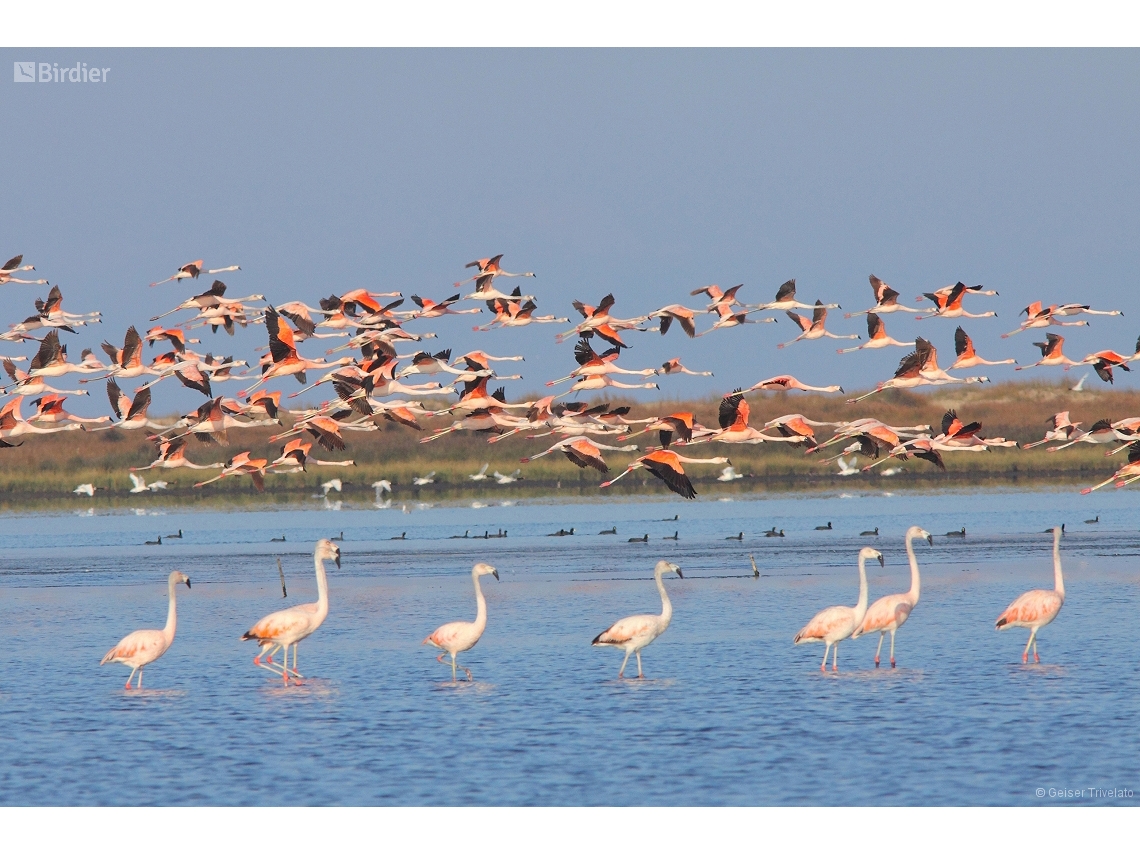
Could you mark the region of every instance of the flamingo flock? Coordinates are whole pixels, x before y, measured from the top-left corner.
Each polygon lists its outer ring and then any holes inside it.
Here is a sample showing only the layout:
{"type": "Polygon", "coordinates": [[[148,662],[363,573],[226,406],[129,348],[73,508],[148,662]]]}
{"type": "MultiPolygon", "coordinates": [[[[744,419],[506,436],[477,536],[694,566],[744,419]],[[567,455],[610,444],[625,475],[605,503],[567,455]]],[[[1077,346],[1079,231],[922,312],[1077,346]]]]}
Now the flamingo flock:
{"type": "MultiPolygon", "coordinates": [[[[50,286],[46,297],[34,300],[35,312],[0,335],[0,341],[35,344],[35,353],[2,358],[10,401],[0,412],[0,449],[26,436],[63,431],[127,430],[154,444],[154,468],[218,467],[218,463],[193,463],[184,440],[191,436],[203,446],[228,446],[249,429],[275,426],[274,443],[302,437],[335,454],[348,450],[353,433],[376,431],[385,420],[421,433],[424,444],[461,432],[481,432],[491,441],[551,437],[555,445],[519,457],[529,463],[558,448],[571,463],[607,475],[611,468],[602,453],[636,455],[617,476],[601,480],[602,489],[643,468],[680,496],[697,495],[686,466],[731,463],[728,456],[689,456],[688,445],[796,443],[810,456],[835,442],[848,442],[841,454],[869,457],[863,471],[912,456],[944,470],[946,453],[1014,447],[1014,442],[981,436],[980,425],[963,418],[956,433],[899,430],[867,418],[830,423],[830,439],[791,413],[761,428],[748,424],[748,395],[770,392],[844,393],[841,386],[778,374],[725,394],[718,426],[701,426],[690,413],[662,412],[633,420],[629,408],[564,400],[582,393],[661,388],[670,375],[712,376],[713,371],[689,369],[676,356],[656,367],[628,363],[632,337],[645,331],[667,336],[675,324],[686,337],[741,335],[730,328],[788,318],[800,334],[774,346],[807,348],[820,339],[860,339],[861,333],[828,330],[828,311],[841,306],[814,295],[801,302],[795,278],[783,282],[769,301],[745,302],[749,286],[704,285],[688,292],[708,299],[702,306],[673,302],[625,317],[613,292],[594,301],[570,300],[579,320],[554,335],[554,343],[575,341],[568,373],[545,384],[565,391],[529,400],[512,400],[503,386],[521,375],[499,373],[497,362],[524,360],[521,354],[490,355],[480,349],[452,358],[452,349],[424,345],[444,332],[426,328],[453,315],[482,313],[483,307],[456,308],[465,301],[482,303],[495,319],[479,331],[569,320],[537,314],[538,298],[516,286],[508,294],[497,285],[513,277],[537,282],[536,273],[505,270],[501,253],[467,263],[471,276],[453,284],[457,289],[473,282],[473,292],[410,296],[414,308],[404,309],[402,292],[352,288],[312,301],[269,302],[263,293],[234,298],[219,278],[195,296],[175,296],[172,308],[149,319],[164,326],[128,326],[119,345],[84,349],[79,361],[69,360],[66,338],[102,321],[101,311],[65,311],[63,287],[15,275],[35,268],[16,254],[0,270],[0,285],[50,286]],[[232,336],[237,329],[260,330],[261,346],[246,359],[195,351],[204,328],[232,336]],[[149,416],[153,391],[175,382],[204,396],[202,406],[173,420],[149,416]],[[87,391],[53,386],[68,374],[79,374],[78,386],[105,382],[111,412],[86,418],[67,411],[68,400],[87,391]],[[283,406],[281,384],[292,378],[302,387],[287,398],[320,388],[329,396],[317,406],[294,409],[283,406]],[[659,429],[660,445],[626,445],[643,425],[670,423],[678,429],[659,429]],[[17,402],[27,396],[37,410],[25,420],[17,402]],[[312,341],[331,344],[322,354],[305,352],[312,341]],[[241,391],[227,395],[221,389],[229,382],[241,383],[241,391]],[[446,425],[425,431],[438,418],[446,425]],[[163,351],[148,359],[147,347],[163,351]]],[[[984,358],[963,325],[953,330],[954,360],[947,369],[939,366],[935,324],[923,324],[924,336],[888,336],[884,320],[988,319],[996,312],[966,310],[984,297],[999,297],[998,291],[960,282],[917,295],[930,309],[906,307],[900,292],[872,273],[868,278],[875,305],[843,315],[845,320],[865,315],[867,339],[839,354],[894,347],[909,349],[891,378],[869,378],[871,390],[848,399],[853,404],[894,389],[987,383],[989,376],[952,373],[1014,364],[1016,357],[984,358]]],[[[295,475],[314,465],[351,465],[351,459],[314,459],[304,446],[288,444],[269,455],[239,446],[200,488],[223,479],[248,476],[255,489],[264,489],[266,475],[295,475]]],[[[1139,348],[1100,349],[1078,359],[1065,354],[1063,335],[1047,331],[1038,359],[1014,365],[1014,371],[1086,365],[1110,385],[1140,357],[1139,348]]],[[[1004,339],[1028,329],[1084,325],[1122,312],[1081,303],[1048,303],[1040,299],[1023,308],[1024,321],[1004,339]]],[[[1050,451],[1088,441],[1131,449],[1140,436],[1127,418],[1075,433],[1050,451]]],[[[198,278],[240,272],[241,265],[209,267],[200,259],[182,264],[151,286],[202,288],[198,278]]],[[[1137,469],[1132,459],[1111,483],[1126,486],[1137,469]]],[[[518,473],[493,476],[500,485],[525,477],[518,473]]]]}

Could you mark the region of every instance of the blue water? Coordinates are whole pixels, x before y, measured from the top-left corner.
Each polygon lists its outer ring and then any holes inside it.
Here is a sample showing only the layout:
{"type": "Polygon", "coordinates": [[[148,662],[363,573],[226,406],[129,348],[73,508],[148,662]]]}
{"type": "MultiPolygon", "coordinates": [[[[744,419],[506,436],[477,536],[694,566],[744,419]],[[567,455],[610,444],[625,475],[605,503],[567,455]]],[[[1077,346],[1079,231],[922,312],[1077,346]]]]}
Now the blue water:
{"type": "MultiPolygon", "coordinates": [[[[405,513],[368,507],[251,512],[188,512],[149,502],[134,512],[71,513],[0,516],[0,799],[4,804],[697,805],[898,804],[1058,804],[1036,788],[1140,788],[1135,725],[1140,709],[1135,623],[1140,605],[1140,514],[1133,493],[990,491],[885,494],[852,489],[849,494],[673,501],[524,502],[508,507],[439,506],[405,513]],[[819,673],[822,645],[792,646],[793,634],[825,605],[855,603],[858,547],[871,543],[884,552],[887,567],[870,572],[871,599],[909,587],[902,535],[911,523],[937,534],[967,526],[967,538],[919,545],[923,599],[897,638],[898,669],[873,669],[874,637],[841,644],[838,674],[819,673]],[[241,633],[268,611],[315,599],[311,543],[343,531],[343,567],[330,569],[330,616],[299,649],[303,685],[287,687],[254,665],[241,633]],[[619,617],[661,609],[650,573],[659,557],[680,564],[686,577],[665,579],[676,610],[669,630],[643,653],[646,680],[616,680],[621,651],[591,648],[589,640],[619,617]],[[1068,596],[1061,615],[1038,636],[1042,665],[1021,666],[1026,631],[994,632],[995,616],[1024,589],[1052,586],[1050,524],[1069,524],[1062,548],[1068,596]],[[130,630],[164,623],[166,574],[176,567],[192,577],[193,590],[179,589],[179,632],[170,652],[146,670],[143,692],[125,692],[126,667],[97,665],[104,652],[130,630]],[[497,565],[502,581],[484,577],[490,622],[480,644],[460,658],[476,679],[456,686],[422,641],[438,624],[475,615],[469,567],[478,559],[497,565]],[[505,539],[451,540],[449,536],[504,528],[505,539]],[[281,556],[290,596],[282,600],[275,556],[281,556]],[[184,539],[142,545],[182,528],[184,539]],[[574,526],[574,537],[544,536],[574,526]],[[787,537],[761,537],[773,525],[787,537]],[[857,534],[878,525],[878,539],[857,534]],[[749,553],[763,576],[753,579],[749,553]],[[596,535],[614,524],[619,536],[596,535]],[[648,533],[649,544],[625,541],[648,533]]],[[[1090,796],[1065,803],[1136,803],[1090,796]]]]}

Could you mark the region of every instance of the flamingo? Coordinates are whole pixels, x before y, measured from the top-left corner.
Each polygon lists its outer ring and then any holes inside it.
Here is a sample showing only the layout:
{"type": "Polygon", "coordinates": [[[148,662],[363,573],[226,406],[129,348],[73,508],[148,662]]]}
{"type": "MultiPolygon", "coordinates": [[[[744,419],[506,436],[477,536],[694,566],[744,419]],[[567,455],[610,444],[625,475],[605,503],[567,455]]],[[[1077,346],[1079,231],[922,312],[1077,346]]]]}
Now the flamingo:
{"type": "MultiPolygon", "coordinates": [[[[487,619],[486,602],[480,586],[479,577],[492,574],[498,582],[499,576],[496,568],[484,562],[478,562],[473,567],[471,572],[476,596],[477,612],[475,622],[458,621],[445,624],[434,631],[423,642],[443,651],[436,660],[442,664],[445,653],[450,653],[453,683],[457,682],[457,654],[468,650],[475,646],[485,630],[487,619]]],[[[470,669],[463,667],[468,681],[472,680],[470,669]]]]}
{"type": "Polygon", "coordinates": [[[1056,319],[1061,314],[1056,304],[1044,308],[1041,301],[1035,301],[1022,310],[1019,314],[1026,314],[1027,318],[1015,330],[1002,334],[1001,338],[1006,338],[1028,329],[1041,328],[1049,326],[1083,326],[1088,325],[1087,321],[1062,322],[1056,319]]]}
{"type": "Polygon", "coordinates": [[[818,298],[814,307],[812,320],[790,311],[786,312],[787,316],[802,329],[801,334],[791,341],[777,344],[777,348],[781,349],[800,340],[814,340],[825,336],[834,339],[860,339],[859,335],[855,334],[847,335],[837,335],[825,330],[825,325],[827,314],[827,309],[818,298]]]}
{"type": "Polygon", "coordinates": [[[649,314],[648,319],[660,318],[659,331],[661,335],[665,335],[670,328],[673,321],[677,321],[686,335],[690,338],[694,338],[696,334],[694,319],[697,311],[679,304],[670,304],[649,314]]]}
{"type": "Polygon", "coordinates": [[[729,306],[722,303],[717,305],[718,320],[707,330],[694,336],[701,337],[718,329],[725,329],[745,324],[771,323],[776,322],[775,318],[767,317],[759,319],[748,319],[747,315],[761,310],[761,306],[748,308],[741,312],[733,312],[729,306]]]}
{"type": "Polygon", "coordinates": [[[861,626],[867,611],[868,590],[865,563],[868,558],[876,558],[884,567],[884,559],[880,552],[870,547],[862,547],[858,557],[859,583],[859,595],[856,607],[840,606],[832,606],[818,613],[794,638],[794,644],[821,642],[825,643],[825,653],[820,668],[821,672],[825,672],[827,658],[833,645],[835,648],[832,670],[837,671],[838,643],[851,636],[861,626]]]}
{"type": "Polygon", "coordinates": [[[203,270],[203,260],[200,259],[184,265],[180,267],[176,273],[164,280],[150,283],[150,288],[167,282],[190,278],[197,279],[203,272],[209,275],[220,273],[241,270],[240,266],[231,266],[217,269],[203,270]]]}
{"type": "Polygon", "coordinates": [[[57,424],[69,422],[86,425],[107,423],[111,420],[109,416],[102,416],[89,418],[77,416],[64,410],[66,396],[51,394],[35,399],[31,404],[37,407],[37,412],[27,421],[57,424]]]}
{"type": "Polygon", "coordinates": [[[264,491],[264,473],[268,463],[268,458],[251,458],[251,451],[243,451],[226,461],[220,474],[203,482],[196,483],[194,487],[199,488],[227,477],[245,475],[249,474],[257,492],[264,491]]]}
{"type": "Polygon", "coordinates": [[[1082,495],[1086,495],[1111,483],[1116,482],[1116,488],[1126,486],[1136,480],[1137,476],[1140,476],[1140,443],[1131,443],[1128,447],[1128,463],[1117,470],[1112,476],[1093,486],[1084,488],[1080,491],[1082,495]]]}
{"type": "Polygon", "coordinates": [[[317,542],[314,554],[314,561],[318,592],[318,602],[302,604],[276,612],[264,617],[242,636],[241,640],[255,640],[260,648],[267,648],[253,658],[254,664],[281,676],[287,686],[290,674],[297,679],[303,679],[297,670],[297,647],[299,642],[309,637],[322,625],[329,612],[328,587],[324,561],[332,559],[339,569],[341,565],[341,549],[329,539],[322,539],[317,542]],[[283,651],[283,661],[280,667],[272,661],[272,653],[279,648],[283,651]],[[289,646],[293,646],[293,666],[289,668],[288,655],[289,646]],[[260,661],[264,654],[265,662],[260,661]]]}
{"type": "Polygon", "coordinates": [[[143,471],[155,468],[174,469],[174,468],[209,469],[222,468],[224,464],[220,463],[214,463],[205,465],[193,464],[185,458],[186,440],[182,438],[171,440],[159,440],[158,445],[159,458],[147,466],[141,467],[131,467],[130,472],[143,471]]]}
{"type": "Polygon", "coordinates": [[[168,576],[168,594],[169,602],[167,620],[163,630],[136,630],[125,637],[102,658],[100,666],[109,662],[125,664],[132,669],[125,686],[127,690],[131,689],[131,681],[138,672],[137,689],[141,689],[143,674],[143,668],[160,658],[169,648],[174,640],[177,622],[176,607],[176,584],[184,583],[189,590],[191,586],[190,578],[176,569],[168,576]]]}
{"type": "Polygon", "coordinates": [[[679,358],[673,358],[663,363],[659,373],[666,375],[681,373],[696,376],[714,376],[712,371],[694,371],[689,369],[682,365],[679,358]]]}
{"type": "Polygon", "coordinates": [[[910,308],[900,305],[897,301],[899,294],[880,279],[872,274],[868,277],[877,305],[871,309],[847,313],[843,317],[850,318],[860,314],[876,313],[881,315],[900,311],[917,313],[922,310],[910,308]]]}
{"type": "Polygon", "coordinates": [[[745,394],[758,390],[781,391],[795,390],[823,392],[827,393],[844,391],[841,386],[833,385],[821,387],[804,384],[791,375],[778,375],[756,383],[745,391],[745,394]]]}
{"type": "Polygon", "coordinates": [[[880,317],[874,311],[867,311],[868,341],[856,347],[839,349],[836,351],[841,354],[866,349],[877,349],[889,346],[901,346],[905,347],[914,346],[916,342],[901,342],[893,339],[886,334],[885,325],[880,317]]]}
{"type": "Polygon", "coordinates": [[[1022,448],[1029,449],[1053,441],[1064,442],[1071,438],[1081,422],[1071,422],[1069,418],[1069,411],[1064,411],[1055,414],[1045,422],[1051,426],[1042,440],[1026,444],[1022,448]]]}
{"type": "Polygon", "coordinates": [[[980,291],[980,286],[966,286],[961,281],[955,285],[935,292],[925,293],[924,296],[936,304],[935,310],[929,315],[922,315],[916,316],[916,320],[928,319],[937,317],[956,318],[961,317],[974,318],[997,317],[996,312],[990,311],[978,314],[973,314],[965,311],[962,307],[962,299],[967,292],[973,292],[986,294],[990,293],[980,291]]]}
{"type": "Polygon", "coordinates": [[[1022,370],[1039,366],[1054,366],[1063,365],[1067,367],[1083,364],[1073,361],[1063,354],[1062,349],[1065,338],[1049,332],[1046,336],[1046,342],[1037,342],[1033,344],[1041,350],[1042,358],[1035,363],[1024,366],[1018,366],[1015,370],[1022,370]]]}
{"type": "Polygon", "coordinates": [[[477,268],[478,273],[470,278],[453,284],[456,288],[468,282],[481,280],[485,278],[489,280],[497,276],[512,277],[536,277],[536,273],[530,272],[513,273],[502,270],[499,263],[504,254],[500,254],[493,257],[478,259],[466,264],[464,268],[477,268]]]}
{"type": "Polygon", "coordinates": [[[955,343],[956,361],[950,366],[950,370],[976,367],[982,365],[1016,364],[1016,360],[1012,358],[1003,360],[993,361],[986,360],[977,355],[970,337],[960,325],[955,330],[955,343]]]}
{"type": "Polygon", "coordinates": [[[815,306],[801,303],[796,300],[796,279],[791,279],[781,285],[773,302],[760,304],[752,308],[759,310],[788,310],[796,308],[805,309],[815,309],[821,306],[826,309],[842,308],[839,304],[823,304],[817,301],[815,306]]]}
{"type": "Polygon", "coordinates": [[[420,311],[413,313],[409,319],[432,319],[447,315],[472,314],[482,312],[480,308],[462,309],[454,309],[453,305],[458,300],[460,295],[454,294],[438,302],[412,294],[411,298],[414,303],[420,307],[420,311]]]}
{"type": "MultiPolygon", "coordinates": [[[[1113,383],[1113,367],[1126,371],[1131,371],[1128,365],[1130,358],[1110,350],[1105,350],[1086,355],[1078,364],[1091,364],[1099,378],[1111,384],[1113,383]]],[[[1064,370],[1068,371],[1071,366],[1066,366],[1064,370]]]]}
{"type": "Polygon", "coordinates": [[[718,420],[720,430],[700,438],[701,442],[714,441],[728,443],[758,444],[765,442],[804,442],[806,438],[793,430],[785,431],[778,437],[770,436],[748,425],[750,408],[744,397],[742,390],[738,388],[732,393],[723,397],[718,408],[718,420]]]}
{"type": "Polygon", "coordinates": [[[17,396],[0,410],[0,440],[7,440],[27,434],[45,434],[76,430],[85,430],[84,424],[69,423],[49,428],[41,427],[31,424],[23,419],[20,411],[23,397],[17,396]]]}
{"type": "Polygon", "coordinates": [[[242,309],[244,303],[264,300],[264,295],[254,294],[239,298],[224,298],[227,287],[221,280],[215,280],[209,290],[187,299],[171,310],[159,315],[149,318],[152,323],[182,310],[194,310],[200,313],[198,317],[202,317],[201,313],[206,310],[227,307],[234,309],[242,309]]]}
{"type": "Polygon", "coordinates": [[[890,662],[892,668],[896,667],[894,652],[895,636],[897,629],[903,625],[919,601],[921,585],[919,569],[913,546],[914,538],[925,538],[929,545],[933,545],[932,535],[918,526],[911,526],[907,531],[905,537],[906,549],[911,572],[911,587],[906,593],[890,595],[881,598],[869,607],[861,624],[851,635],[852,640],[863,634],[878,631],[880,635],[879,644],[874,658],[875,666],[879,667],[881,649],[885,635],[888,631],[891,637],[890,662]]]}
{"type": "Polygon", "coordinates": [[[609,468],[602,456],[602,450],[627,451],[637,451],[637,446],[624,447],[603,445],[584,437],[572,437],[561,440],[542,452],[521,459],[520,462],[527,463],[556,451],[562,451],[568,459],[580,468],[591,467],[603,473],[609,473],[609,468]]]}
{"type": "Polygon", "coordinates": [[[35,268],[31,265],[26,265],[20,266],[24,255],[20,254],[10,259],[0,268],[0,285],[11,283],[28,284],[49,284],[48,280],[44,279],[34,280],[23,280],[12,276],[13,273],[23,271],[33,271],[35,268]]]}
{"type": "Polygon", "coordinates": [[[714,284],[691,291],[689,296],[696,296],[703,293],[713,302],[706,308],[706,312],[717,312],[721,306],[729,308],[734,305],[741,305],[736,297],[737,292],[743,287],[743,282],[726,290],[722,291],[718,285],[714,284]]]}
{"type": "Polygon", "coordinates": [[[1000,631],[1014,626],[1030,628],[1031,632],[1022,657],[1023,664],[1027,663],[1029,650],[1032,645],[1035,663],[1040,663],[1036,643],[1036,636],[1039,629],[1053,621],[1064,604],[1065,592],[1059,548],[1062,532],[1061,527],[1053,527],[1053,560],[1055,585],[1054,590],[1031,590],[1021,595],[1000,615],[995,624],[995,628],[1000,631]]]}
{"type": "Polygon", "coordinates": [[[654,580],[660,594],[662,603],[662,611],[660,615],[649,614],[632,616],[621,619],[593,639],[592,645],[618,647],[626,652],[618,675],[619,679],[623,678],[626,665],[631,654],[636,654],[639,680],[643,678],[641,658],[641,650],[651,643],[667,629],[672,617],[672,606],[662,579],[665,573],[675,573],[678,577],[683,579],[681,568],[675,564],[662,560],[655,565],[654,580]]]}
{"type": "Polygon", "coordinates": [[[731,460],[726,457],[700,458],[688,458],[667,450],[658,450],[642,456],[628,466],[626,470],[616,477],[601,484],[601,488],[608,487],[635,469],[644,468],[664,482],[668,489],[688,499],[694,498],[696,493],[689,478],[685,473],[681,463],[692,463],[718,465],[725,464],[731,465],[731,460]]]}

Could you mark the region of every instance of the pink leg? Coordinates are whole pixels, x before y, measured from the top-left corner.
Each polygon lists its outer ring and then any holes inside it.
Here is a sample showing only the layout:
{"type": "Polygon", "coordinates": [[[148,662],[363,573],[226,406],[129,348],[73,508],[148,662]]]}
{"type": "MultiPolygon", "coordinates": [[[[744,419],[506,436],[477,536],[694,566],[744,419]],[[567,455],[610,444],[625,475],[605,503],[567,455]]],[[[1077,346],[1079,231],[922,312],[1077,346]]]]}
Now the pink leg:
{"type": "Polygon", "coordinates": [[[880,663],[880,657],[882,644],[885,637],[883,633],[880,633],[880,640],[876,652],[874,660],[875,667],[879,667],[880,663]]]}
{"type": "Polygon", "coordinates": [[[838,671],[837,661],[838,647],[838,642],[834,645],[833,664],[833,671],[836,672],[838,671]]]}
{"type": "Polygon", "coordinates": [[[896,662],[894,654],[895,631],[891,630],[891,635],[890,662],[892,668],[896,668],[896,662]]]}

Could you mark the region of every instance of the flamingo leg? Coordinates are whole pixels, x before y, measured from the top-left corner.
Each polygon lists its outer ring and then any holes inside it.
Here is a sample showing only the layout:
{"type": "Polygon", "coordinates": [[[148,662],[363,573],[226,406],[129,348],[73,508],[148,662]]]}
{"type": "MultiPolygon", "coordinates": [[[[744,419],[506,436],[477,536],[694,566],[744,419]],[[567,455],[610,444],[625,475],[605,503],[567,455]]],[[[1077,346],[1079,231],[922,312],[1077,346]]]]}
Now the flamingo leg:
{"type": "MultiPolygon", "coordinates": [[[[880,658],[881,648],[884,640],[885,634],[881,632],[880,637],[879,643],[877,648],[874,660],[876,667],[879,667],[880,662],[880,658]]],[[[892,643],[893,641],[893,634],[892,636],[892,643]]]]}
{"type": "Polygon", "coordinates": [[[833,665],[832,670],[838,672],[837,659],[839,643],[837,641],[834,646],[833,661],[833,665]]]}
{"type": "Polygon", "coordinates": [[[141,690],[142,684],[143,672],[143,668],[141,665],[138,670],[138,676],[136,686],[136,690],[141,690]]]}
{"type": "Polygon", "coordinates": [[[890,663],[892,668],[896,668],[896,663],[894,654],[895,638],[895,630],[891,629],[891,635],[890,658],[890,663]]]}
{"type": "Polygon", "coordinates": [[[619,680],[623,677],[625,668],[628,662],[628,660],[632,652],[627,650],[626,654],[621,667],[619,670],[619,680]]]}
{"type": "Polygon", "coordinates": [[[126,690],[132,690],[131,682],[135,675],[137,668],[133,668],[129,676],[125,686],[126,690]]]}
{"type": "Polygon", "coordinates": [[[1032,629],[1025,648],[1023,652],[1023,664],[1027,663],[1029,651],[1035,640],[1036,628],[1032,629]]]}
{"type": "Polygon", "coordinates": [[[641,658],[640,654],[640,650],[636,651],[636,656],[638,668],[638,677],[639,679],[643,678],[641,658]]]}
{"type": "MultiPolygon", "coordinates": [[[[1033,636],[1033,647],[1034,657],[1035,663],[1039,664],[1040,660],[1037,649],[1037,645],[1035,637],[1035,630],[1033,636]]],[[[141,672],[140,674],[140,686],[141,684],[141,672]]]]}
{"type": "Polygon", "coordinates": [[[825,642],[825,651],[824,655],[823,660],[820,667],[821,672],[826,672],[826,663],[828,656],[830,652],[831,645],[825,642]]]}
{"type": "Polygon", "coordinates": [[[451,655],[451,668],[453,676],[453,683],[457,682],[457,675],[456,671],[457,667],[456,662],[456,654],[453,652],[451,655]]]}

